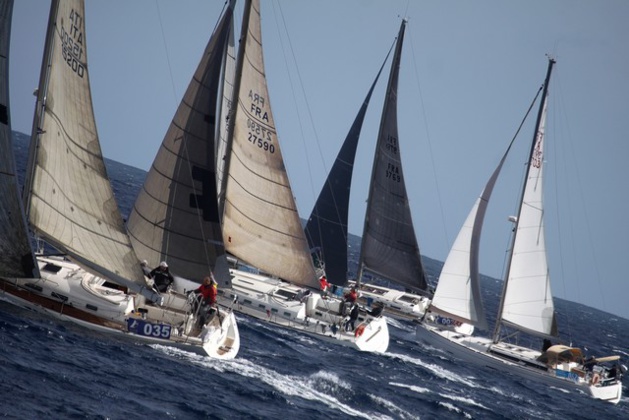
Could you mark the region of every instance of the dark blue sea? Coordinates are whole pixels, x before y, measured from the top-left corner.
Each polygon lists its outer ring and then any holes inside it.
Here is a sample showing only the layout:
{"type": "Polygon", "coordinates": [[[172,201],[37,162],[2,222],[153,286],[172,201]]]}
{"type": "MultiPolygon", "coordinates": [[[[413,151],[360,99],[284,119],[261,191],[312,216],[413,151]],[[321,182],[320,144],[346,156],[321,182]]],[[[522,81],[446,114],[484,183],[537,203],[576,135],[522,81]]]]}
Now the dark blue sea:
{"type": "MultiPolygon", "coordinates": [[[[180,419],[202,418],[305,419],[359,418],[380,419],[629,419],[629,399],[626,395],[617,406],[591,399],[577,392],[548,387],[492,370],[469,367],[442,351],[416,341],[414,324],[396,321],[390,321],[391,343],[386,354],[369,354],[330,344],[241,315],[237,316],[242,342],[240,353],[234,361],[218,361],[165,346],[138,344],[126,339],[104,335],[0,302],[0,416],[19,419],[78,418],[119,419],[139,418],[180,419]]],[[[629,320],[578,304],[556,299],[559,326],[565,341],[586,349],[587,354],[604,355],[620,354],[625,364],[629,364],[629,320]]],[[[123,214],[127,214],[144,177],[144,172],[109,160],[107,165],[123,214]]],[[[494,313],[500,283],[486,277],[485,301],[490,304],[487,312],[494,313]]],[[[19,166],[23,165],[27,139],[19,134],[15,142],[19,166]]],[[[425,265],[434,280],[440,263],[432,261],[425,265]]],[[[625,377],[624,395],[629,392],[625,377]]]]}

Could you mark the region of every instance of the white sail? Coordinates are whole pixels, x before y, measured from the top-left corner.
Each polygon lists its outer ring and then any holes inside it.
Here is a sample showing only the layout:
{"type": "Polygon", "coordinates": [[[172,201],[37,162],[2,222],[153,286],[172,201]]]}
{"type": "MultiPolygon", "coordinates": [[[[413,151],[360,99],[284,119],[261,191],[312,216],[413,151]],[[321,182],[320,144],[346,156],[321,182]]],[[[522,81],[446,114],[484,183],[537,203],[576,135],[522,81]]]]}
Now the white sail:
{"type": "Polygon", "coordinates": [[[463,225],[459,232],[442,268],[437,287],[431,302],[430,311],[440,313],[456,320],[474,325],[481,329],[487,329],[487,324],[481,297],[480,288],[479,255],[480,239],[485,215],[494,186],[511,147],[513,140],[487,183],[483,191],[474,204],[463,225]]]}
{"type": "Polygon", "coordinates": [[[253,0],[250,8],[246,6],[241,40],[239,66],[236,94],[238,99],[233,109],[230,151],[228,158],[226,190],[223,218],[223,232],[227,250],[236,257],[270,274],[298,284],[318,287],[318,283],[282,156],[272,113],[264,69],[260,20],[260,0],[253,0]]]}
{"type": "Polygon", "coordinates": [[[140,285],[144,284],[142,272],[126,232],[107,174],[96,129],[91,98],[84,19],[84,4],[82,0],[52,1],[32,135],[25,194],[30,224],[37,234],[84,266],[123,284],[125,279],[140,285]]]}
{"type": "Polygon", "coordinates": [[[35,277],[39,276],[29,241],[27,227],[22,209],[11,136],[9,97],[9,51],[13,0],[0,0],[0,276],[15,277],[35,277]]]}
{"type": "Polygon", "coordinates": [[[501,317],[502,321],[512,324],[518,328],[534,333],[550,335],[554,334],[554,307],[550,284],[550,277],[547,261],[544,228],[543,188],[544,140],[547,100],[545,96],[540,120],[529,162],[529,168],[520,211],[517,222],[511,260],[506,283],[501,317]]]}
{"type": "Polygon", "coordinates": [[[201,283],[212,269],[223,287],[230,288],[231,284],[222,237],[217,197],[215,144],[221,84],[221,74],[232,24],[232,4],[225,11],[209,41],[193,77],[176,112],[133,208],[127,224],[133,245],[138,255],[156,264],[162,260],[167,261],[172,271],[179,276],[201,283]]]}

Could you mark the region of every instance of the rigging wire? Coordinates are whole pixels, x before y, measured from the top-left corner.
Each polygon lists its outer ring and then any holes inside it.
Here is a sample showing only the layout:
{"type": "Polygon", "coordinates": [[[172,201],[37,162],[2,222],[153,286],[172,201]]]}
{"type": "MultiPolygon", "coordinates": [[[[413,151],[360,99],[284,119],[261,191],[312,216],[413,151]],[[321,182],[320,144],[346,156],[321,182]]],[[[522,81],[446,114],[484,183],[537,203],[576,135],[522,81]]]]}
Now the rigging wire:
{"type": "Polygon", "coordinates": [[[439,185],[431,139],[424,103],[417,63],[413,41],[413,36],[411,35],[410,39],[414,73],[419,92],[419,100],[422,116],[424,123],[424,128],[429,150],[429,156],[431,161],[431,165],[438,198],[438,204],[441,215],[441,220],[446,242],[447,249],[445,253],[446,255],[451,246],[450,236],[449,236],[445,220],[445,215],[442,197],[439,185]]]}

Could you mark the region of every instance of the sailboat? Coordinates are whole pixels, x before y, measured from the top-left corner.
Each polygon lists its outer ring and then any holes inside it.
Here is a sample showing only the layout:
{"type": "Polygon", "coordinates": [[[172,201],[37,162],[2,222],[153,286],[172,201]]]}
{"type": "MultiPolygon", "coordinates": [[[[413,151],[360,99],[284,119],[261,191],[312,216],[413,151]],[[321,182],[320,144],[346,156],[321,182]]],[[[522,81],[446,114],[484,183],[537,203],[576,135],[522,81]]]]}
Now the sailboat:
{"type": "Polygon", "coordinates": [[[223,170],[222,181],[219,185],[223,235],[226,250],[236,263],[231,270],[233,290],[225,290],[220,298],[228,303],[237,296],[236,311],[335,343],[346,345],[363,351],[384,352],[388,348],[389,336],[386,321],[380,316],[360,314],[356,331],[345,331],[340,299],[324,299],[317,291],[319,285],[284,163],[271,109],[263,61],[260,14],[260,1],[245,1],[240,46],[236,62],[233,92],[228,118],[227,139],[224,153],[217,156],[223,170]]]}
{"type": "Polygon", "coordinates": [[[541,88],[541,97],[534,134],[529,154],[524,186],[522,190],[518,215],[510,218],[514,225],[507,269],[496,325],[491,338],[472,335],[474,326],[484,330],[487,326],[480,294],[480,282],[478,256],[481,230],[486,209],[499,173],[515,139],[510,144],[469,214],[444,264],[432,302],[423,323],[417,327],[417,337],[437,347],[441,347],[465,361],[520,375],[537,383],[569,389],[577,389],[596,398],[616,404],[620,401],[622,392],[622,375],[626,369],[618,363],[619,356],[591,357],[585,358],[581,349],[552,343],[558,333],[550,284],[550,276],[547,262],[544,227],[543,186],[545,130],[549,82],[555,60],[550,58],[545,80],[541,88]],[[539,350],[508,342],[522,333],[545,339],[539,350]],[[459,329],[466,325],[471,326],[465,332],[459,329]]]}
{"type": "Polygon", "coordinates": [[[145,342],[166,344],[219,358],[230,358],[236,355],[224,347],[224,336],[228,334],[215,316],[212,324],[196,326],[197,320],[185,300],[180,307],[164,306],[164,298],[147,284],[138,259],[131,245],[108,178],[97,134],[90,89],[83,1],[52,1],[34,118],[24,192],[24,207],[22,212],[14,172],[14,164],[8,135],[3,135],[3,162],[8,162],[8,177],[4,177],[2,183],[7,193],[2,195],[2,224],[8,243],[3,242],[2,248],[15,247],[4,260],[0,280],[1,298],[14,304],[41,312],[94,329],[145,342]],[[47,255],[34,253],[29,242],[26,220],[36,236],[63,254],[47,255]],[[152,310],[145,310],[137,304],[152,301],[152,310]]]}
{"type": "MultiPolygon", "coordinates": [[[[127,225],[131,241],[138,255],[156,265],[160,261],[165,261],[176,276],[175,284],[164,295],[167,302],[186,301],[185,293],[198,287],[211,271],[222,288],[232,289],[231,280],[222,234],[218,209],[216,154],[215,144],[218,131],[217,122],[221,104],[221,84],[228,60],[229,40],[233,41],[233,13],[235,0],[227,4],[224,12],[207,44],[201,59],[176,112],[131,211],[127,225]]],[[[222,329],[228,333],[223,348],[238,352],[240,340],[235,317],[230,305],[218,310],[222,329]]]]}
{"type": "Polygon", "coordinates": [[[317,260],[322,261],[322,268],[331,283],[343,287],[357,287],[364,302],[377,302],[384,306],[388,316],[404,319],[418,320],[422,317],[429,302],[429,291],[413,226],[403,173],[397,125],[397,91],[402,49],[406,24],[403,20],[397,37],[379,130],[374,158],[359,260],[359,271],[355,281],[348,281],[347,258],[347,232],[349,200],[352,170],[361,128],[367,106],[377,79],[372,86],[351,128],[321,191],[305,228],[311,249],[320,251],[317,260]],[[363,283],[363,275],[366,271],[393,282],[405,290],[395,289],[375,284],[363,283]]]}

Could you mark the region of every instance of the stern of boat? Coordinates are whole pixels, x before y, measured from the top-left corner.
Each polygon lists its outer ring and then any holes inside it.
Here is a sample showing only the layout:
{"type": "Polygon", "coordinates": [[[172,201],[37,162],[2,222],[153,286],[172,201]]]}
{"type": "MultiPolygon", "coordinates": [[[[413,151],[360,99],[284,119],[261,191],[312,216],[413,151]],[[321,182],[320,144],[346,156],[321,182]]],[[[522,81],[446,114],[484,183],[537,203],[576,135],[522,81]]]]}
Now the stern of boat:
{"type": "Polygon", "coordinates": [[[355,338],[355,345],[360,351],[373,352],[378,352],[382,353],[387,350],[389,343],[389,332],[387,323],[385,317],[378,317],[361,323],[356,328],[354,332],[355,338]]]}

